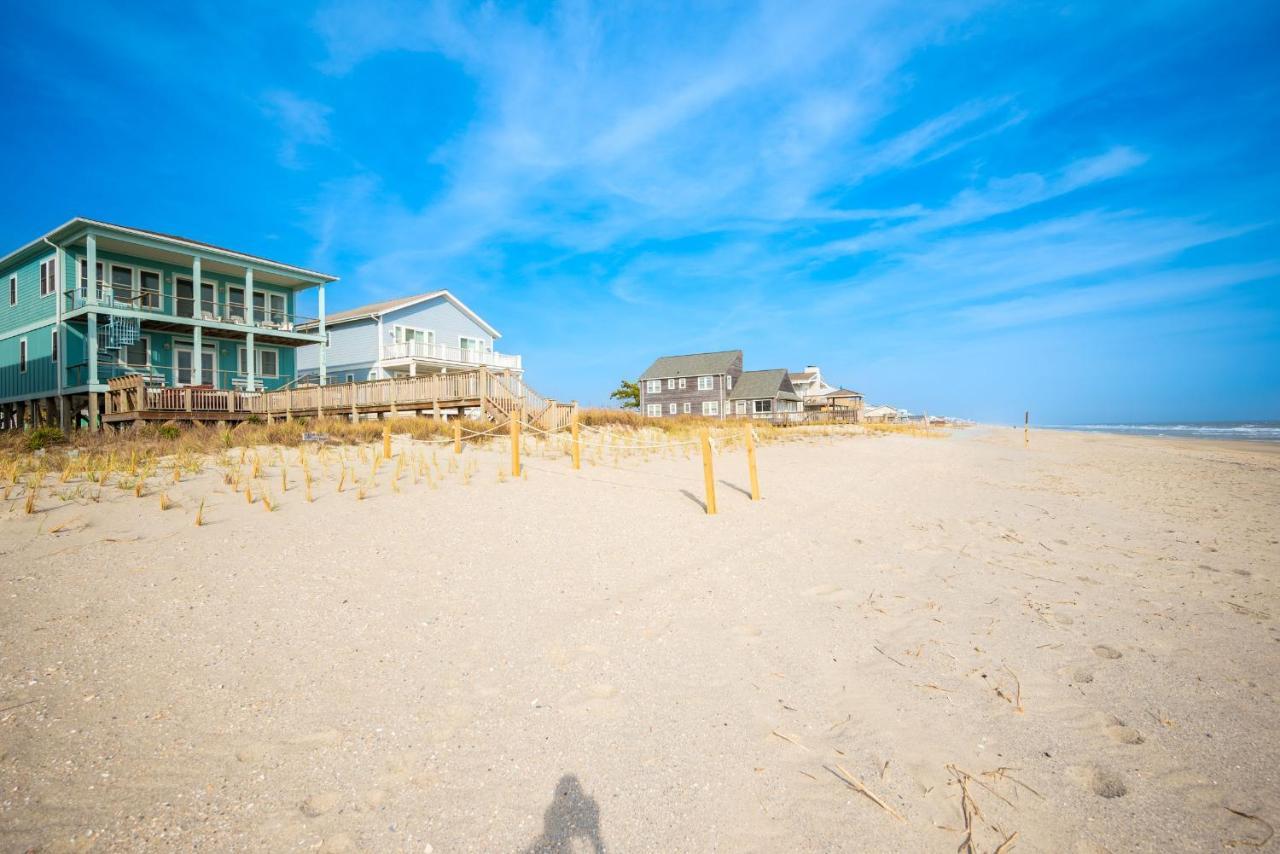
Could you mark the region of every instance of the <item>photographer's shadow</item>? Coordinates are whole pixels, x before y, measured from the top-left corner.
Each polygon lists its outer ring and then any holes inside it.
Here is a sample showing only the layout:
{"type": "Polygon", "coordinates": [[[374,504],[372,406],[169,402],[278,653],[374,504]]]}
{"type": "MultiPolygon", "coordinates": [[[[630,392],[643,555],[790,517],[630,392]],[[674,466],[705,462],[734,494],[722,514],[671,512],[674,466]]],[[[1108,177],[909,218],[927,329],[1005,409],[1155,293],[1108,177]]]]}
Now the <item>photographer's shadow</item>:
{"type": "Polygon", "coordinates": [[[545,809],[543,833],[525,849],[525,854],[603,854],[606,850],[600,833],[599,818],[599,806],[595,800],[584,792],[576,775],[569,774],[562,777],[556,786],[551,804],[545,809]]]}

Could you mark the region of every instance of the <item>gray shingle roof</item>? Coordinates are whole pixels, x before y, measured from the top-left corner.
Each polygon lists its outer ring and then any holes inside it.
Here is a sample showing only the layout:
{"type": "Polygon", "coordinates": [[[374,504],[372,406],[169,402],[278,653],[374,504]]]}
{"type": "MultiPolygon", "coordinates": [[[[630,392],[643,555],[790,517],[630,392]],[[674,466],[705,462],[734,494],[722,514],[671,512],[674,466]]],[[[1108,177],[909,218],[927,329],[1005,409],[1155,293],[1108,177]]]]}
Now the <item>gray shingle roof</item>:
{"type": "Polygon", "coordinates": [[[742,350],[730,350],[696,354],[660,357],[640,376],[639,380],[707,375],[715,375],[727,373],[732,366],[742,358],[742,350]]]}
{"type": "Polygon", "coordinates": [[[731,400],[769,399],[800,400],[790,383],[786,369],[770,369],[745,372],[736,380],[729,396],[731,400]]]}

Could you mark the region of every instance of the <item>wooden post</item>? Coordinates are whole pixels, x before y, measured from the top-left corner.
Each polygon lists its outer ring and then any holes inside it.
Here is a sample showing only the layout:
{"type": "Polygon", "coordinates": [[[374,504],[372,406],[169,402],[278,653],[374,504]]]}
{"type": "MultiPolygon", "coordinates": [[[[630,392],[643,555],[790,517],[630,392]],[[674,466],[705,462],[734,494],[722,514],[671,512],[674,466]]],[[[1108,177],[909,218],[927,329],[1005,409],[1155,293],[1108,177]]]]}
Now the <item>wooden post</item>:
{"type": "Polygon", "coordinates": [[[391,430],[389,421],[384,423],[382,438],[383,448],[382,452],[384,460],[391,460],[391,430]]]}
{"type": "Polygon", "coordinates": [[[751,491],[751,500],[756,501],[760,500],[760,494],[754,440],[750,423],[743,426],[749,471],[751,491]]]}
{"type": "Polygon", "coordinates": [[[96,432],[100,429],[99,424],[99,392],[95,391],[89,391],[88,407],[89,429],[92,432],[96,432]]]}
{"type": "Polygon", "coordinates": [[[183,398],[185,411],[192,412],[192,390],[190,386],[186,386],[184,390],[183,398]]]}
{"type": "Polygon", "coordinates": [[[1029,411],[1024,411],[1024,448],[1029,446],[1029,411]]]}
{"type": "Polygon", "coordinates": [[[521,472],[520,453],[520,418],[518,412],[513,411],[509,418],[512,463],[511,464],[511,471],[513,479],[519,477],[521,472]]]}
{"type": "Polygon", "coordinates": [[[462,429],[460,420],[454,422],[454,450],[455,454],[462,454],[462,446],[461,442],[462,438],[462,429]]]}
{"type": "Polygon", "coordinates": [[[572,414],[571,419],[572,457],[572,466],[574,470],[580,470],[581,452],[578,415],[576,407],[572,414]]]}
{"type": "Polygon", "coordinates": [[[706,501],[706,514],[715,515],[717,511],[716,504],[711,443],[709,431],[705,426],[701,432],[701,443],[706,501]]]}

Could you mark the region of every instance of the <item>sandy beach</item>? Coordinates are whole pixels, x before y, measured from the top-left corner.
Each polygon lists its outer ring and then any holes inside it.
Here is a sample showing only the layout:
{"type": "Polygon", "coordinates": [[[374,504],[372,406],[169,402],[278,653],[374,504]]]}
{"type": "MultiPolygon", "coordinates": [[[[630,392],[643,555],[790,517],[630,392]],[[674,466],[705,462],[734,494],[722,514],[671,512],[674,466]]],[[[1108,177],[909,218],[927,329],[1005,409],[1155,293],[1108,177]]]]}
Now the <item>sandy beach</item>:
{"type": "Polygon", "coordinates": [[[211,470],[167,489],[172,508],[124,492],[97,502],[46,497],[31,516],[11,497],[0,514],[0,851],[958,851],[1095,852],[1249,850],[1280,824],[1280,589],[1280,458],[1271,446],[1032,431],[977,427],[940,438],[837,436],[769,443],[758,451],[763,501],[749,501],[744,452],[730,448],[716,458],[720,514],[701,512],[702,467],[683,452],[646,458],[596,454],[576,473],[562,454],[533,454],[525,479],[499,478],[507,449],[469,450],[453,472],[446,452],[397,443],[398,452],[438,453],[442,476],[390,489],[388,476],[362,500],[323,476],[307,504],[296,465],[282,494],[276,467],[262,473],[276,510],[249,503],[211,470]],[[192,525],[201,498],[205,525],[192,525]]]}

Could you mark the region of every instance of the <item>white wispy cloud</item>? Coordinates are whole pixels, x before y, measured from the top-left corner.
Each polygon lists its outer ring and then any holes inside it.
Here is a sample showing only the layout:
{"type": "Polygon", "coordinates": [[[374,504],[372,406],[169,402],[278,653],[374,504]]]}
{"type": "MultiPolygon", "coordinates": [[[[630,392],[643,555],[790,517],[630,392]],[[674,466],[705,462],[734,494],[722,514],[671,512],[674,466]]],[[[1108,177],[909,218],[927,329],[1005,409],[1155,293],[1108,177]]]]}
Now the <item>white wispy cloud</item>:
{"type": "Polygon", "coordinates": [[[317,101],[308,99],[289,91],[275,90],[264,94],[262,99],[264,112],[277,123],[280,133],[279,157],[282,164],[290,168],[298,168],[302,165],[299,156],[300,149],[305,146],[328,144],[331,140],[329,121],[331,108],[317,101]]]}

